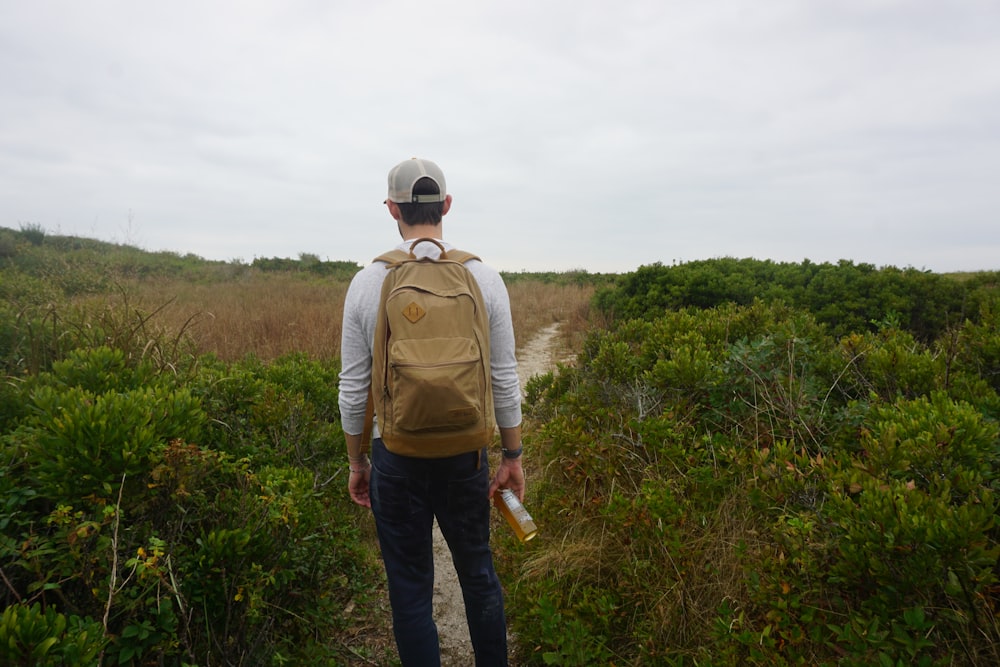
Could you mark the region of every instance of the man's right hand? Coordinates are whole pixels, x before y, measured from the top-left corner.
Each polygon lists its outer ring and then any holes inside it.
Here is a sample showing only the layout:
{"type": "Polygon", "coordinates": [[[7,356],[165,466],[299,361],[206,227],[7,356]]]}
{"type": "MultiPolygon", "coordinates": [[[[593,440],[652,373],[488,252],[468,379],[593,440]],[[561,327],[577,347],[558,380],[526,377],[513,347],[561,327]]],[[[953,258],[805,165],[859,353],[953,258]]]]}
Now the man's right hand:
{"type": "Polygon", "coordinates": [[[515,459],[501,458],[499,466],[489,489],[489,495],[491,498],[498,488],[511,489],[522,503],[524,499],[525,485],[524,473],[521,461],[522,456],[515,459]]]}

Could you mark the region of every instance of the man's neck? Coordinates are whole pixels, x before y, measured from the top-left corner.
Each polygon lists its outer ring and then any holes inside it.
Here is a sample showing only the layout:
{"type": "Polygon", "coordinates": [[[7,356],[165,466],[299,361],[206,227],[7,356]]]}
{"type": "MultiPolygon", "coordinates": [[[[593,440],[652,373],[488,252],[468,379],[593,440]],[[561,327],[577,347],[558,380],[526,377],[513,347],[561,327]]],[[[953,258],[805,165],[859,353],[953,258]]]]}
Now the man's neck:
{"type": "Polygon", "coordinates": [[[442,226],[440,223],[435,225],[417,225],[413,226],[407,225],[400,225],[400,233],[404,241],[411,241],[420,238],[431,238],[443,240],[442,226]]]}

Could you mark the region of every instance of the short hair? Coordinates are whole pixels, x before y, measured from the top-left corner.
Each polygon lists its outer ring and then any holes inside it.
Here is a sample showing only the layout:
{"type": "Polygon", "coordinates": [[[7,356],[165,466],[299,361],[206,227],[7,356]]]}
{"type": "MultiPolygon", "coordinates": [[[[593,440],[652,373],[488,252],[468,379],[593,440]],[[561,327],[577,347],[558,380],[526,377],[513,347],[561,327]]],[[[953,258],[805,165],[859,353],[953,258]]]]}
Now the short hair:
{"type": "MultiPolygon", "coordinates": [[[[402,220],[406,225],[439,224],[443,217],[444,202],[416,203],[404,203],[396,203],[400,210],[402,220]]],[[[437,183],[432,178],[422,177],[415,182],[412,189],[412,194],[442,194],[437,183]]]]}

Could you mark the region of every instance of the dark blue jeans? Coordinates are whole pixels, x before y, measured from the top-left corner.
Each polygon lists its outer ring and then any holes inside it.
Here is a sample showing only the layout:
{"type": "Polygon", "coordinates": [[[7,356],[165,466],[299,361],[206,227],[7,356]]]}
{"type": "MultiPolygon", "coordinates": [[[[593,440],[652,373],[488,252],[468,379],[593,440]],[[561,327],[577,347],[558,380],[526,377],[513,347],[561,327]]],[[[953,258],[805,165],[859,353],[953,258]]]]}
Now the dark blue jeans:
{"type": "Polygon", "coordinates": [[[494,568],[489,542],[490,527],[489,472],[485,450],[441,459],[427,459],[399,456],[388,451],[379,438],[372,443],[370,489],[373,512],[387,576],[396,643],[403,666],[434,667],[440,666],[440,650],[437,629],[432,616],[434,574],[432,529],[435,516],[450,549],[462,590],[476,666],[507,665],[506,625],[501,587],[494,568]]]}

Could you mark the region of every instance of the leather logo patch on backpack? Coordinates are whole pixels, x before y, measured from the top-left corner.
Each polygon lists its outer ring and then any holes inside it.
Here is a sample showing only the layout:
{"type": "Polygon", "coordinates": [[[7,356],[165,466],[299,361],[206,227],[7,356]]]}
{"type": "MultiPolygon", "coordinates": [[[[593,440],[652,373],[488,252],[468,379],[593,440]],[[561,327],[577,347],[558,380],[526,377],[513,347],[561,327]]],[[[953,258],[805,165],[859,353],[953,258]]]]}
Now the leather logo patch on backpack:
{"type": "Polygon", "coordinates": [[[402,315],[409,321],[414,324],[422,318],[426,313],[416,302],[410,302],[402,311],[402,315]]]}

